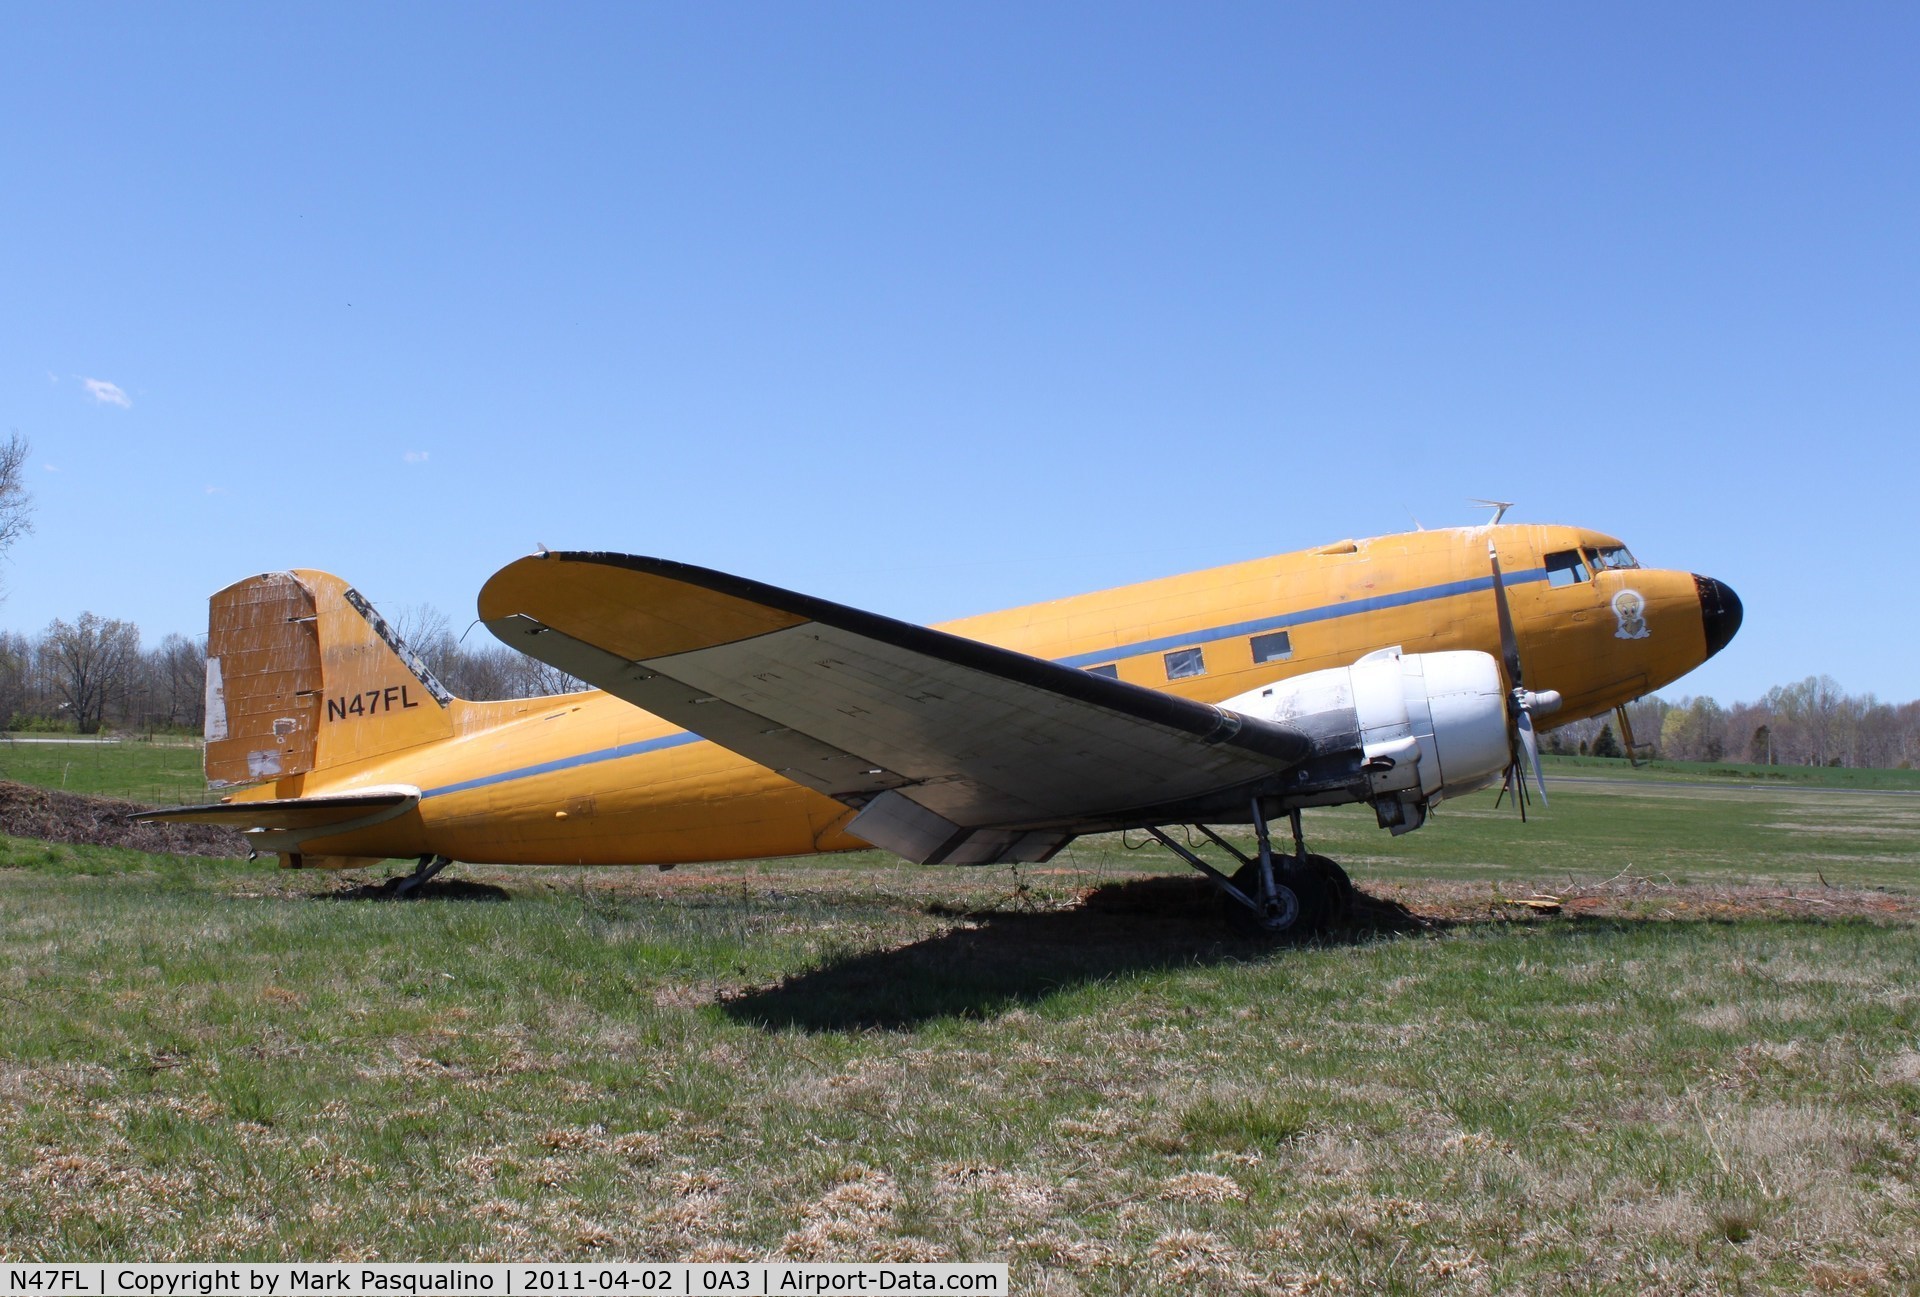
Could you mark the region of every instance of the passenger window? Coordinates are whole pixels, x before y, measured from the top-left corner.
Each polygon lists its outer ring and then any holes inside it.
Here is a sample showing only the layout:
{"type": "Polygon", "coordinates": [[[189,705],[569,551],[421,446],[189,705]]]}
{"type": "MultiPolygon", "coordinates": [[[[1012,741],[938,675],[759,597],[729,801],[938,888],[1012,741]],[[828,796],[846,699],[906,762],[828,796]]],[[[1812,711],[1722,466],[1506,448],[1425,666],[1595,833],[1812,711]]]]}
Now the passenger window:
{"type": "Polygon", "coordinates": [[[1591,556],[1596,571],[1619,569],[1634,569],[1640,566],[1625,547],[1616,546],[1592,551],[1591,556]]]}
{"type": "Polygon", "coordinates": [[[1204,675],[1206,671],[1202,649],[1197,647],[1170,652],[1164,655],[1166,675],[1169,680],[1174,680],[1204,675]]]}
{"type": "Polygon", "coordinates": [[[1253,661],[1256,665],[1265,663],[1288,660],[1291,656],[1290,633],[1282,631],[1268,634],[1253,636],[1250,641],[1253,661]]]}
{"type": "Polygon", "coordinates": [[[1547,555],[1544,564],[1550,586],[1559,587],[1589,581],[1588,570],[1580,552],[1576,550],[1547,555]]]}
{"type": "Polygon", "coordinates": [[[1085,669],[1088,673],[1110,679],[1118,679],[1117,664],[1110,663],[1092,666],[1085,669]]]}

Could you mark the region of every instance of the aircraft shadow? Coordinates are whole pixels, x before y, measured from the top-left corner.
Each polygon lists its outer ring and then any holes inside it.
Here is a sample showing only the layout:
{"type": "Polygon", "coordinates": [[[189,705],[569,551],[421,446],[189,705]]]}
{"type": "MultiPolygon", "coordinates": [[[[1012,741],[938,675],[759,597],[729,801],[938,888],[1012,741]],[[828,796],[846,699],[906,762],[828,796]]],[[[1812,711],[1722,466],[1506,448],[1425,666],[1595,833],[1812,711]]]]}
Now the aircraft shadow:
{"type": "Polygon", "coordinates": [[[398,895],[396,885],[402,875],[393,879],[362,884],[335,891],[316,894],[322,899],[342,901],[457,901],[502,902],[512,899],[510,891],[496,885],[446,877],[431,879],[406,896],[398,895]]]}
{"type": "MultiPolygon", "coordinates": [[[[973,922],[912,945],[844,958],[770,986],[725,998],[719,1007],[728,1017],[772,1030],[793,1029],[815,1032],[907,1028],[942,1017],[986,1017],[1081,984],[1127,974],[1285,956],[1286,945],[1233,937],[1224,925],[1219,895],[1203,883],[1179,877],[1153,877],[1104,885],[1074,909],[1048,912],[946,912],[973,922]]],[[[1449,925],[1416,916],[1398,903],[1358,894],[1352,917],[1340,927],[1307,940],[1316,945],[1356,945],[1399,934],[1436,930],[1449,925]]]]}

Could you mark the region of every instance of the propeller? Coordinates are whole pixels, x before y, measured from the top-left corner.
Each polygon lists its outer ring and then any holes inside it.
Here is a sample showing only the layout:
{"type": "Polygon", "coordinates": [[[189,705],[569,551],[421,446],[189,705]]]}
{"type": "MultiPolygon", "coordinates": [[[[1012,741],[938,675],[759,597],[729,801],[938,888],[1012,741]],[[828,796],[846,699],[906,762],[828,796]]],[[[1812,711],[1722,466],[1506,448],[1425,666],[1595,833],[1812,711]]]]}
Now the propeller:
{"type": "Polygon", "coordinates": [[[1490,538],[1488,546],[1499,631],[1509,688],[1507,699],[1510,759],[1500,798],[1512,789],[1524,822],[1527,809],[1526,769],[1520,758],[1523,749],[1532,768],[1535,785],[1542,805],[1549,806],[1533,718],[1535,712],[1545,716],[1560,707],[1561,697],[1557,691],[1532,692],[1525,688],[1520,655],[1495,544],[1490,538]]]}

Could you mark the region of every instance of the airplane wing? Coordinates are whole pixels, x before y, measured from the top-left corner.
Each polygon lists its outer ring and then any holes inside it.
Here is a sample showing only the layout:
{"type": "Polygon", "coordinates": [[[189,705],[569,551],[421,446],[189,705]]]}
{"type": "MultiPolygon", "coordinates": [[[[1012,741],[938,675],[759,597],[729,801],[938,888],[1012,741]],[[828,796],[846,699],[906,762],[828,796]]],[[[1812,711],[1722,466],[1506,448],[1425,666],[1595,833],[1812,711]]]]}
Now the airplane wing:
{"type": "Polygon", "coordinates": [[[480,594],[480,616],[502,641],[859,811],[848,831],[913,860],[956,864],[1045,859],[1079,832],[1192,818],[1204,807],[1243,815],[1254,792],[1276,788],[1278,775],[1307,755],[1312,741],[1297,730],[720,572],[664,560],[616,554],[551,552],[517,561],[495,574],[480,594]]]}

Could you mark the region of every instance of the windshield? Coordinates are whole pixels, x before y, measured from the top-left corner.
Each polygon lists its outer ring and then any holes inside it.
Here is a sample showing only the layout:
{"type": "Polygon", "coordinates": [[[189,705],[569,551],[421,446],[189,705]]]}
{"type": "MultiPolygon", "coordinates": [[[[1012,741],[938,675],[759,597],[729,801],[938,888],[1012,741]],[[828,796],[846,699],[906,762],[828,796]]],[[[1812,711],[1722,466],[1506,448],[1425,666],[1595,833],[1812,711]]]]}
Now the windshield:
{"type": "Polygon", "coordinates": [[[1616,569],[1634,569],[1640,566],[1627,549],[1623,545],[1591,551],[1593,566],[1596,571],[1602,571],[1616,569]]]}

